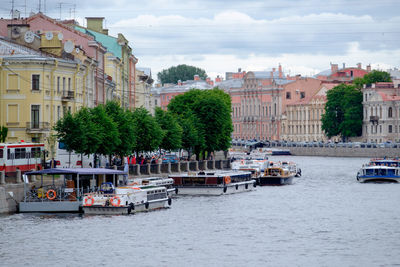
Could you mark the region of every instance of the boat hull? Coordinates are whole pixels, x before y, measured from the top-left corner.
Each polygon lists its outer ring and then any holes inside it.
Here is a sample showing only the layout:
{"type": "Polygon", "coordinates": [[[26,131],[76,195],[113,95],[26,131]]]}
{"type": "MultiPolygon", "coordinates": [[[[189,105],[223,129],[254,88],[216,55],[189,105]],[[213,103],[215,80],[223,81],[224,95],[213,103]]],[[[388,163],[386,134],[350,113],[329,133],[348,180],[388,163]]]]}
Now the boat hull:
{"type": "Polygon", "coordinates": [[[293,176],[289,176],[291,177],[260,177],[258,180],[259,185],[262,186],[281,185],[289,185],[293,184],[293,176]]]}
{"type": "Polygon", "coordinates": [[[400,183],[400,177],[396,176],[397,177],[379,176],[358,176],[357,179],[360,183],[400,183]]]}
{"type": "Polygon", "coordinates": [[[232,183],[224,186],[225,185],[205,186],[177,186],[179,194],[180,195],[220,195],[231,194],[250,191],[254,190],[256,185],[254,180],[250,181],[248,181],[236,183],[232,183]]]}
{"type": "Polygon", "coordinates": [[[153,200],[146,203],[140,203],[135,205],[129,206],[122,206],[118,207],[110,206],[83,206],[83,210],[85,214],[96,215],[127,215],[132,214],[138,212],[150,211],[159,209],[166,208],[171,205],[172,199],[166,198],[164,199],[153,200]]]}

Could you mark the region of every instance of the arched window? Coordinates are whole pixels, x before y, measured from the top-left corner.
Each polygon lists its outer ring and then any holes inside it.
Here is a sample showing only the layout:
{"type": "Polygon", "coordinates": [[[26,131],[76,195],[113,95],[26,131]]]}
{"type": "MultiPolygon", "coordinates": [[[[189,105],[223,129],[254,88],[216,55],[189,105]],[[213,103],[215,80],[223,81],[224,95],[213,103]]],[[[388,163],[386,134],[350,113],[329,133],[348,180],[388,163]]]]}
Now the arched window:
{"type": "Polygon", "coordinates": [[[392,118],[393,114],[393,112],[392,107],[389,107],[388,112],[388,117],[391,118],[392,118]]]}

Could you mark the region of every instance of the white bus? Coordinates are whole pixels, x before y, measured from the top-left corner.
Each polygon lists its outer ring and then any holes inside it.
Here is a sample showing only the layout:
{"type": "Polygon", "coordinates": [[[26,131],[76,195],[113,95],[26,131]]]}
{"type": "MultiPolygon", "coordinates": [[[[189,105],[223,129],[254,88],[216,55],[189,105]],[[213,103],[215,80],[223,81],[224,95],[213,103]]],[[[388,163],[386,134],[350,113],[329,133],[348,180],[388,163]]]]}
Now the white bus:
{"type": "Polygon", "coordinates": [[[16,172],[17,168],[23,172],[31,170],[36,170],[42,168],[41,159],[44,149],[44,143],[26,143],[23,142],[19,143],[0,143],[0,171],[11,172],[16,172]]]}
{"type": "MultiPolygon", "coordinates": [[[[82,163],[84,168],[88,168],[93,167],[93,155],[82,155],[82,159],[80,154],[76,154],[75,152],[69,152],[65,149],[65,145],[61,142],[57,142],[57,147],[55,159],[58,165],[54,167],[69,168],[75,168],[82,167],[82,163]]],[[[50,165],[51,159],[48,160],[48,165],[50,165]]]]}

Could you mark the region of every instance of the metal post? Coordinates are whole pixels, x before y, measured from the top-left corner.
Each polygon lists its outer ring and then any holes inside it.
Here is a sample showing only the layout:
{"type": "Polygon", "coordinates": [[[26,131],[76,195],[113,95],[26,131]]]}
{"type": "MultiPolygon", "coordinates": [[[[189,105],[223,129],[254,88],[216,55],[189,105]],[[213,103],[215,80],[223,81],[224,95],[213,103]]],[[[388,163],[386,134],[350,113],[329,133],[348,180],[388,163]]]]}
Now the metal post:
{"type": "Polygon", "coordinates": [[[77,174],[77,194],[78,192],[77,196],[79,197],[77,197],[79,200],[80,196],[79,183],[79,174],[77,174]]]}
{"type": "Polygon", "coordinates": [[[172,173],[171,170],[171,164],[172,163],[168,162],[168,173],[171,174],[172,173]]]}

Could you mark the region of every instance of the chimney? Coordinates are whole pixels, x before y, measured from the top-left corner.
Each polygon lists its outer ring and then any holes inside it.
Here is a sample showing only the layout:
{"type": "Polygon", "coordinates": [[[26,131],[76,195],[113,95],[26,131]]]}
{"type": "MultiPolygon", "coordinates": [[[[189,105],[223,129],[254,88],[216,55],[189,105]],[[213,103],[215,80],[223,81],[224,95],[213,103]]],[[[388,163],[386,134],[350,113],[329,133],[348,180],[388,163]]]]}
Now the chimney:
{"type": "Polygon", "coordinates": [[[208,83],[209,83],[211,79],[208,77],[206,79],[207,84],[208,83]]]}
{"type": "Polygon", "coordinates": [[[279,78],[283,78],[282,68],[280,64],[279,65],[279,69],[278,67],[279,71],[279,78]]]}
{"type": "Polygon", "coordinates": [[[345,69],[345,63],[343,63],[343,69],[345,69]]]}
{"type": "Polygon", "coordinates": [[[338,64],[331,64],[331,71],[332,73],[336,73],[338,70],[338,64]]]}
{"type": "Polygon", "coordinates": [[[91,30],[101,33],[105,33],[103,31],[103,25],[104,17],[86,17],[87,23],[87,27],[90,31],[91,30]]]}
{"type": "Polygon", "coordinates": [[[222,81],[221,77],[218,76],[220,75],[218,75],[215,80],[216,83],[222,82],[222,81]]]}
{"type": "Polygon", "coordinates": [[[367,72],[371,72],[371,65],[369,65],[371,64],[367,65],[367,72]]]}
{"type": "Polygon", "coordinates": [[[357,66],[358,69],[361,69],[361,63],[358,63],[357,66]]]}
{"type": "Polygon", "coordinates": [[[241,71],[241,68],[238,68],[238,73],[242,72],[241,71]]]}
{"type": "Polygon", "coordinates": [[[209,85],[214,86],[214,82],[213,81],[209,81],[209,85]]]}
{"type": "Polygon", "coordinates": [[[199,75],[195,74],[197,75],[194,75],[194,79],[195,81],[199,81],[200,79],[199,75]]]}
{"type": "Polygon", "coordinates": [[[178,86],[182,86],[182,81],[180,80],[178,80],[178,86]]]}

